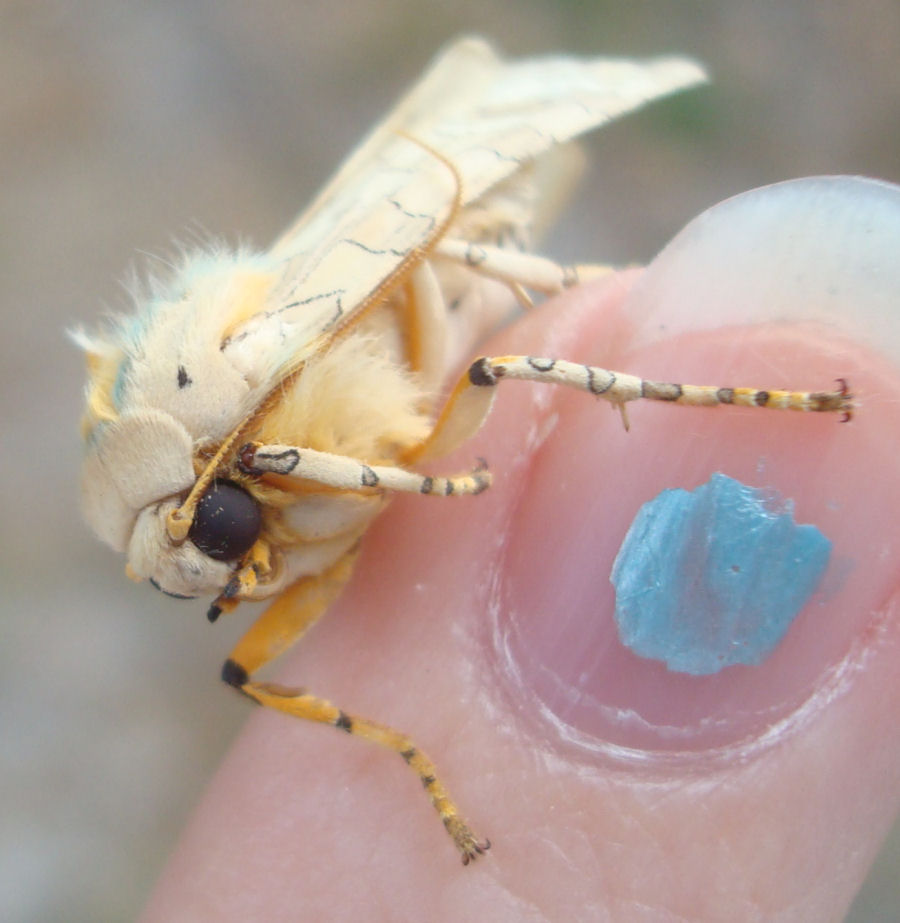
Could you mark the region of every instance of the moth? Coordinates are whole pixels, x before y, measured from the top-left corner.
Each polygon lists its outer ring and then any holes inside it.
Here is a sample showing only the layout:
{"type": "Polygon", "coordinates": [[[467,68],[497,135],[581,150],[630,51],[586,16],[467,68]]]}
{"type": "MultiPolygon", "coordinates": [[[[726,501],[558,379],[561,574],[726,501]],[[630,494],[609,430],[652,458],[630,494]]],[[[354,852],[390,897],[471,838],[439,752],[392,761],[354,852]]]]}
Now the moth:
{"type": "Polygon", "coordinates": [[[642,397],[690,405],[732,404],[850,413],[848,389],[809,393],[659,383],[559,359],[529,356],[482,357],[474,360],[443,401],[436,397],[449,371],[471,356],[476,343],[535,293],[549,295],[579,282],[579,271],[532,254],[533,236],[550,221],[573,176],[573,138],[649,101],[704,82],[703,68],[682,56],[649,60],[546,58],[507,63],[482,39],[464,38],[449,46],[352,155],[294,225],[265,253],[214,247],[185,257],[169,279],[154,283],[132,316],[117,318],[98,334],[75,334],[88,359],[82,492],[85,517],[100,539],[127,557],[127,574],[175,597],[212,596],[211,622],[243,600],[272,600],[224,663],[223,680],[257,703],[366,738],[397,752],[418,776],[465,863],[490,847],[468,827],[429,758],[407,735],[346,712],[312,693],[254,680],[256,672],[301,637],[334,600],[351,575],[362,535],[396,491],[444,497],[477,494],[491,484],[484,465],[450,478],[428,475],[428,463],[456,448],[481,427],[500,381],[512,379],[572,386],[618,406],[642,397]]]}

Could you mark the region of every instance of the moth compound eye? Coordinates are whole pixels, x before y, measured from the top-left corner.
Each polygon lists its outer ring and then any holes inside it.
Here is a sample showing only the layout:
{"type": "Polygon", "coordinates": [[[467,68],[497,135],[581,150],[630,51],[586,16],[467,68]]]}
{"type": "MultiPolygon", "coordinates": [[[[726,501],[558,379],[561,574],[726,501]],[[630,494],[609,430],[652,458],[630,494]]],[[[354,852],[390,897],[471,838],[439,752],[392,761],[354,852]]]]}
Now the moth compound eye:
{"type": "Polygon", "coordinates": [[[239,559],[249,550],[258,537],[261,527],[261,512],[257,501],[243,488],[228,480],[215,480],[204,494],[198,503],[188,537],[202,552],[215,560],[229,562],[239,559]]]}

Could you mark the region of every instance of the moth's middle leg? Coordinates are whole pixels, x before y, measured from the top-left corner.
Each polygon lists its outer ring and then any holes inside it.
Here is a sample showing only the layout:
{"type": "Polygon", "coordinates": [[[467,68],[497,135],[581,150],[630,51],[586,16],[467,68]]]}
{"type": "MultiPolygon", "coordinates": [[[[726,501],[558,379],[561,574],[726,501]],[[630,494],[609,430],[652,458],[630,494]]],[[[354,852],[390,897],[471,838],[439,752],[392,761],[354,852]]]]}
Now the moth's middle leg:
{"type": "Polygon", "coordinates": [[[630,402],[643,399],[692,406],[734,405],[748,407],[809,412],[837,412],[849,420],[853,409],[853,397],[845,381],[839,380],[837,390],[819,392],[771,390],[743,387],[704,386],[654,381],[594,366],[557,359],[522,355],[516,356],[484,357],[475,360],[457,382],[428,437],[404,455],[404,462],[410,464],[445,455],[473,436],[481,427],[490,410],[497,385],[504,380],[520,380],[572,387],[603,399],[621,411],[627,428],[624,408],[630,402]]]}

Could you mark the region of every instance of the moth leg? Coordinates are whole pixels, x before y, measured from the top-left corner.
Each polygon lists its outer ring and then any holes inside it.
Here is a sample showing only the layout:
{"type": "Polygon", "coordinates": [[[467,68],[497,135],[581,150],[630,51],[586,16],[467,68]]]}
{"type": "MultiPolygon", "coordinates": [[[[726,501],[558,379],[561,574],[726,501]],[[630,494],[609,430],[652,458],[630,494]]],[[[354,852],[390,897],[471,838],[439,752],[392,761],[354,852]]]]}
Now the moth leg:
{"type": "Polygon", "coordinates": [[[388,727],[358,716],[350,715],[327,701],[298,688],[252,681],[250,675],[295,643],[315,623],[342,590],[351,574],[357,555],[355,550],[346,555],[319,577],[302,579],[290,587],[272,603],[237,644],[222,670],[222,679],[260,705],[303,719],[327,724],[380,745],[398,754],[417,775],[466,864],[489,848],[490,843],[477,837],[461,818],[459,810],[438,776],[434,764],[407,735],[388,727]]]}
{"type": "MultiPolygon", "coordinates": [[[[706,386],[651,381],[627,374],[567,361],[529,356],[504,356],[478,358],[457,382],[428,438],[404,455],[404,462],[410,463],[447,454],[477,432],[490,410],[496,385],[504,379],[538,382],[572,387],[605,399],[621,411],[629,401],[646,399],[692,406],[732,405],[809,412],[839,412],[845,421],[850,419],[853,409],[853,397],[846,382],[839,378],[837,390],[813,392],[706,386]]],[[[628,428],[627,416],[622,412],[623,424],[628,428]]]]}
{"type": "Polygon", "coordinates": [[[292,446],[249,443],[241,448],[239,455],[241,468],[245,473],[259,475],[268,473],[342,490],[381,490],[448,496],[482,493],[490,484],[490,475],[483,460],[469,473],[449,477],[424,475],[394,466],[369,465],[354,458],[292,446]]]}
{"type": "Polygon", "coordinates": [[[212,603],[207,613],[207,617],[210,622],[215,622],[222,613],[233,611],[241,599],[250,597],[260,578],[271,573],[272,565],[269,544],[258,539],[251,548],[241,566],[234,574],[222,592],[212,603]]]}
{"type": "Polygon", "coordinates": [[[439,390],[445,371],[445,344],[447,337],[447,311],[440,285],[430,264],[427,260],[417,265],[409,275],[406,290],[406,345],[410,366],[419,373],[423,389],[430,392],[439,390]]]}
{"type": "Polygon", "coordinates": [[[320,575],[300,579],[288,587],[274,599],[238,642],[232,651],[223,673],[229,670],[249,676],[274,659],[299,640],[340,594],[352,574],[358,550],[353,549],[320,575]]]}
{"type": "MultiPolygon", "coordinates": [[[[521,302],[523,287],[547,295],[552,295],[592,278],[596,278],[614,271],[613,267],[599,265],[563,266],[550,259],[526,252],[458,239],[444,238],[435,245],[434,255],[463,265],[478,273],[508,283],[521,302]]],[[[530,306],[530,300],[524,295],[527,300],[525,306],[530,306]]]]}

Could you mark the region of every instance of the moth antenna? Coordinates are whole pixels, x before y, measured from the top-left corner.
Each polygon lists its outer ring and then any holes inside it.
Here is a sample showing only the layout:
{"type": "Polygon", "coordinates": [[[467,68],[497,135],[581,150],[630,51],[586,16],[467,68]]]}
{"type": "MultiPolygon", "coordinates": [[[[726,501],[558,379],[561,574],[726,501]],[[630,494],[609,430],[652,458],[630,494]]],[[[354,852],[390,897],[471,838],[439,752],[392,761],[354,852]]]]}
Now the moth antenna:
{"type": "Polygon", "coordinates": [[[228,436],[215,453],[196,480],[185,501],[167,516],[166,531],[173,542],[180,543],[186,539],[192,525],[197,505],[211,484],[224,458],[247,427],[246,421],[228,436]]]}

